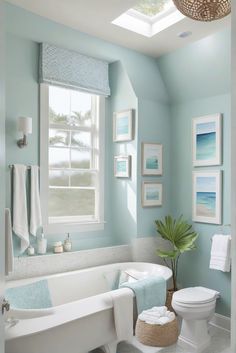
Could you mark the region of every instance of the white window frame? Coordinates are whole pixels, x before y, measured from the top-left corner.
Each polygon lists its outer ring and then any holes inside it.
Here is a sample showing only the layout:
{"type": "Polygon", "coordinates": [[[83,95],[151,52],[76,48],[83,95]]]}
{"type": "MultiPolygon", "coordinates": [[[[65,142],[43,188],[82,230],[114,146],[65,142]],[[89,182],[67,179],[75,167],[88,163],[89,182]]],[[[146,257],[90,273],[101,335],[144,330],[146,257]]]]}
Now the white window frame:
{"type": "Polygon", "coordinates": [[[98,192],[98,201],[95,206],[96,208],[95,213],[97,216],[96,220],[89,221],[87,220],[79,222],[75,220],[73,223],[73,217],[65,217],[65,221],[61,218],[60,222],[49,223],[48,208],[49,174],[49,162],[48,157],[49,153],[49,140],[48,136],[49,128],[49,85],[44,83],[40,84],[40,85],[40,194],[43,226],[45,233],[50,234],[69,232],[85,232],[103,230],[104,228],[104,169],[105,137],[105,98],[100,96],[98,100],[98,111],[99,121],[98,138],[99,142],[98,175],[99,184],[97,188],[98,192]],[[70,218],[71,222],[67,222],[70,218]]]}

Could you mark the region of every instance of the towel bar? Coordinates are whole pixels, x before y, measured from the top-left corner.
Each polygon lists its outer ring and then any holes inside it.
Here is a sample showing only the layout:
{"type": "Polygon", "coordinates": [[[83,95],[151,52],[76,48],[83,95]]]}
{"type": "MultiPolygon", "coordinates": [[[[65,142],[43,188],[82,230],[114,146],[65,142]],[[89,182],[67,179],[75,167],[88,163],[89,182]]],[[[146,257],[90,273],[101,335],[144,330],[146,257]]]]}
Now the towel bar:
{"type": "MultiPolygon", "coordinates": [[[[7,166],[10,168],[11,169],[15,166],[12,164],[7,166]]],[[[28,164],[27,169],[31,169],[31,166],[29,165],[28,164]]]]}

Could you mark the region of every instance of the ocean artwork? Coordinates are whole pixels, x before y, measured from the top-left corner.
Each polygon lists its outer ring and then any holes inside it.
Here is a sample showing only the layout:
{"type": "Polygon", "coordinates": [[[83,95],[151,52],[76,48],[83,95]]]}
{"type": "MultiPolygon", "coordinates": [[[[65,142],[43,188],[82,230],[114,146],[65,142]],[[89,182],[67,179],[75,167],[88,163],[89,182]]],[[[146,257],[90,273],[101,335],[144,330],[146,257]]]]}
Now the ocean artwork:
{"type": "Polygon", "coordinates": [[[202,217],[212,217],[212,218],[216,217],[216,178],[213,176],[200,176],[196,178],[196,212],[197,216],[202,217]]]}
{"type": "Polygon", "coordinates": [[[116,167],[117,173],[125,173],[127,170],[127,162],[125,161],[124,161],[121,160],[117,161],[116,167]]]}
{"type": "Polygon", "coordinates": [[[146,169],[153,170],[157,170],[159,167],[158,159],[157,156],[154,155],[149,157],[146,160],[146,169]]]}
{"type": "Polygon", "coordinates": [[[129,133],[129,120],[128,116],[122,116],[124,117],[120,117],[117,119],[116,128],[116,134],[119,135],[125,135],[129,133]]]}
{"type": "Polygon", "coordinates": [[[212,160],[216,158],[216,122],[214,121],[210,121],[212,122],[198,123],[196,125],[196,160],[212,160]]]}
{"type": "Polygon", "coordinates": [[[158,201],[160,197],[159,192],[159,190],[157,188],[153,187],[147,187],[146,190],[146,200],[149,201],[158,201]]]}

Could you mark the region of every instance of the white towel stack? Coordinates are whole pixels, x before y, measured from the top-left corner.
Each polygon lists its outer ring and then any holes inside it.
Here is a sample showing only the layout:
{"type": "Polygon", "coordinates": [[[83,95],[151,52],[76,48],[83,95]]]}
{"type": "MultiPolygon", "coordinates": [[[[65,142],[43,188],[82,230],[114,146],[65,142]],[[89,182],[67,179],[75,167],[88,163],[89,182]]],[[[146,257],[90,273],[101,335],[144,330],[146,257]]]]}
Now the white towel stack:
{"type": "Polygon", "coordinates": [[[210,269],[220,270],[221,271],[226,272],[230,272],[231,260],[231,237],[232,236],[228,235],[215,234],[212,238],[211,258],[210,261],[210,269]]]}
{"type": "Polygon", "coordinates": [[[175,318],[175,314],[172,312],[168,311],[166,306],[161,306],[163,307],[154,307],[148,310],[144,310],[139,316],[138,318],[142,321],[143,321],[151,325],[164,325],[168,323],[173,321],[175,318]]]}

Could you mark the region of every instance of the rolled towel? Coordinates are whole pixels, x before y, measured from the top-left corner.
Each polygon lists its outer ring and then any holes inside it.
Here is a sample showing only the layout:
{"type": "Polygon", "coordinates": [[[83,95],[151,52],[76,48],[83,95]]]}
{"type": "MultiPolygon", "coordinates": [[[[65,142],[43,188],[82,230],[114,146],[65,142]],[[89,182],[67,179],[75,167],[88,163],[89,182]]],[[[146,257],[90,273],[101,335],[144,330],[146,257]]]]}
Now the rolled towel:
{"type": "Polygon", "coordinates": [[[175,318],[175,314],[166,310],[168,309],[165,307],[154,307],[150,309],[143,311],[138,317],[140,320],[145,322],[151,325],[164,325],[174,320],[175,318]]]}

